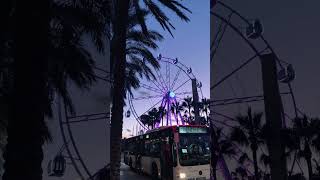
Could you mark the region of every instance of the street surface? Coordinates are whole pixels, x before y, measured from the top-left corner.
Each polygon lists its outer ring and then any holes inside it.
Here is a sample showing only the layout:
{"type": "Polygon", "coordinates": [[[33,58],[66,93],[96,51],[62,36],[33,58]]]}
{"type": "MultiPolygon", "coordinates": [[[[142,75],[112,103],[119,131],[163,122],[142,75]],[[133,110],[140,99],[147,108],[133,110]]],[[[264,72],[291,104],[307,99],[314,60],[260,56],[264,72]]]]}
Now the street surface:
{"type": "Polygon", "coordinates": [[[150,180],[151,178],[145,175],[140,175],[132,171],[129,166],[128,166],[122,162],[121,161],[120,175],[120,179],[123,180],[150,180]]]}

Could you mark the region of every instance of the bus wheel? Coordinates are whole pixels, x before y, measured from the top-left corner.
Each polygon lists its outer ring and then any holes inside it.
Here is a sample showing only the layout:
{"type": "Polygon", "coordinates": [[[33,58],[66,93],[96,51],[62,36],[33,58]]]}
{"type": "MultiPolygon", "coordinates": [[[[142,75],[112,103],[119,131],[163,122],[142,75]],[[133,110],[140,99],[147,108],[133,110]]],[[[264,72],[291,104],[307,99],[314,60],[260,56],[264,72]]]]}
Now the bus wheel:
{"type": "Polygon", "coordinates": [[[159,179],[158,176],[158,169],[156,165],[154,163],[152,166],[152,180],[158,180],[159,179]]]}

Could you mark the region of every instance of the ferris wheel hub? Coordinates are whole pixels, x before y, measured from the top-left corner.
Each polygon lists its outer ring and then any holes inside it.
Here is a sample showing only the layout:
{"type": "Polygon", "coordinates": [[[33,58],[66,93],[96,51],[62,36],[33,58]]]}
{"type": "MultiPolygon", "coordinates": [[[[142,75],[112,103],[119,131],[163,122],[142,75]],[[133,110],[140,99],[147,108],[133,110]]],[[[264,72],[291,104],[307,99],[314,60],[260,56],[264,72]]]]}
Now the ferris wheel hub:
{"type": "Polygon", "coordinates": [[[175,93],[171,91],[170,90],[167,94],[169,98],[174,98],[175,97],[175,93]]]}

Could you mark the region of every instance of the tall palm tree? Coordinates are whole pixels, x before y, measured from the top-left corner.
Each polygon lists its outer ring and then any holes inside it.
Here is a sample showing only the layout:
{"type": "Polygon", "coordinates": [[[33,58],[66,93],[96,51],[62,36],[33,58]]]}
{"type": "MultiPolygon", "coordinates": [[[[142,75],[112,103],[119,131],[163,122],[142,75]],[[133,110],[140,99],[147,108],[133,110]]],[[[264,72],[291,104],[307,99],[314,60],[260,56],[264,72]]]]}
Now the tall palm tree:
{"type": "Polygon", "coordinates": [[[159,115],[159,120],[160,122],[159,123],[163,122],[163,118],[165,117],[166,113],[166,109],[164,107],[160,106],[158,109],[159,115]]]}
{"type": "Polygon", "coordinates": [[[171,107],[171,113],[174,114],[176,121],[178,122],[179,117],[180,118],[179,116],[183,110],[182,104],[177,101],[178,102],[174,102],[171,107]]]}
{"type": "Polygon", "coordinates": [[[191,123],[191,120],[193,116],[192,112],[193,108],[193,102],[192,97],[187,97],[183,99],[182,106],[187,112],[189,117],[189,123],[191,123]]]}
{"type": "Polygon", "coordinates": [[[230,140],[226,138],[223,138],[222,133],[222,129],[215,128],[211,128],[211,141],[212,139],[211,146],[211,161],[212,175],[214,178],[214,180],[217,180],[217,166],[219,159],[223,158],[225,156],[231,156],[236,154],[236,153],[232,144],[230,140]]]}
{"type": "Polygon", "coordinates": [[[320,176],[320,164],[319,166],[320,163],[315,159],[313,159],[314,164],[315,162],[316,167],[317,175],[320,176]]]}
{"type": "Polygon", "coordinates": [[[201,103],[200,109],[201,111],[204,115],[206,122],[206,124],[209,124],[209,120],[210,106],[210,101],[208,99],[204,98],[204,100],[203,98],[201,102],[200,105],[201,103]]]}
{"type": "Polygon", "coordinates": [[[183,10],[189,10],[180,3],[176,1],[172,0],[157,0],[161,4],[157,4],[153,1],[145,0],[141,1],[137,0],[123,0],[121,1],[114,1],[114,18],[111,19],[116,19],[113,23],[113,42],[111,50],[112,54],[111,58],[114,63],[113,70],[114,68],[113,100],[112,104],[111,131],[111,180],[120,180],[120,161],[121,157],[120,152],[120,143],[122,135],[123,115],[123,111],[125,92],[125,87],[126,57],[126,33],[128,25],[130,2],[134,7],[134,12],[138,15],[139,23],[143,32],[145,36],[148,36],[147,28],[144,17],[141,10],[140,4],[143,3],[147,9],[151,13],[164,29],[168,30],[171,34],[173,27],[170,20],[162,10],[161,7],[167,7],[174,12],[175,12],[178,17],[185,21],[190,21],[182,11],[183,10]]]}
{"type": "Polygon", "coordinates": [[[154,108],[151,110],[146,114],[144,114],[140,116],[141,120],[141,121],[144,125],[148,125],[149,128],[150,126],[153,130],[155,124],[156,124],[159,119],[159,111],[155,108],[154,108]]]}
{"type": "Polygon", "coordinates": [[[24,179],[42,179],[42,173],[41,164],[43,157],[42,147],[45,141],[50,140],[50,135],[45,122],[45,115],[51,115],[50,95],[53,91],[63,96],[64,100],[71,103],[66,92],[66,79],[69,78],[81,87],[86,87],[94,80],[91,73],[92,59],[87,51],[83,49],[80,37],[85,33],[89,34],[97,45],[102,45],[100,39],[104,32],[106,23],[104,19],[104,15],[97,13],[95,4],[90,3],[85,5],[85,1],[62,1],[38,0],[40,1],[25,2],[23,1],[15,3],[10,13],[15,19],[13,28],[14,36],[11,36],[12,40],[12,48],[15,52],[12,65],[12,72],[14,76],[12,90],[9,94],[10,101],[8,117],[8,136],[5,154],[5,171],[3,179],[7,180],[24,179]],[[90,18],[89,22],[84,22],[83,17],[90,18]],[[29,22],[28,26],[25,26],[25,22],[29,22]],[[100,23],[92,26],[96,22],[100,23]],[[74,61],[80,59],[77,63],[74,61]]]}
{"type": "Polygon", "coordinates": [[[296,142],[295,144],[298,151],[298,157],[303,158],[306,162],[308,170],[309,178],[310,179],[313,175],[312,158],[314,154],[312,151],[312,147],[316,150],[318,149],[319,145],[320,144],[316,143],[318,141],[320,125],[320,120],[316,118],[310,118],[305,115],[303,117],[299,117],[294,119],[293,124],[293,131],[296,142]]]}
{"type": "Polygon", "coordinates": [[[264,134],[262,120],[262,113],[256,113],[252,114],[251,108],[249,107],[246,115],[238,115],[236,118],[239,124],[239,126],[233,129],[231,133],[231,139],[236,142],[241,146],[250,147],[251,153],[252,151],[252,155],[254,166],[254,171],[256,180],[257,179],[259,179],[259,172],[257,156],[258,147],[262,144],[264,143],[264,134]]]}

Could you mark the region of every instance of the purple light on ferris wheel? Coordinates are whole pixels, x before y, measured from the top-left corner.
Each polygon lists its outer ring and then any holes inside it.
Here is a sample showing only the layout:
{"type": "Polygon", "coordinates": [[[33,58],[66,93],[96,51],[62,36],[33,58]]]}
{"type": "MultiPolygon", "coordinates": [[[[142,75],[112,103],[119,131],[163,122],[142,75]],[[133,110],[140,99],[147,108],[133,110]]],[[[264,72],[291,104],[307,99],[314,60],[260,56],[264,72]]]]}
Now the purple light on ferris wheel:
{"type": "Polygon", "coordinates": [[[156,124],[155,123],[155,128],[159,128],[161,126],[183,125],[185,125],[185,121],[182,116],[180,112],[172,111],[172,107],[174,104],[178,104],[177,102],[176,95],[173,91],[169,91],[165,93],[160,106],[159,108],[163,110],[160,114],[158,118],[159,118],[156,124]]]}

